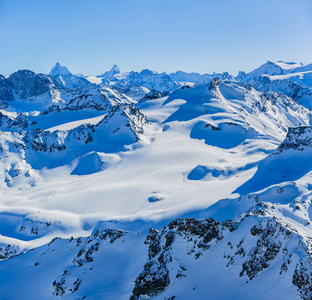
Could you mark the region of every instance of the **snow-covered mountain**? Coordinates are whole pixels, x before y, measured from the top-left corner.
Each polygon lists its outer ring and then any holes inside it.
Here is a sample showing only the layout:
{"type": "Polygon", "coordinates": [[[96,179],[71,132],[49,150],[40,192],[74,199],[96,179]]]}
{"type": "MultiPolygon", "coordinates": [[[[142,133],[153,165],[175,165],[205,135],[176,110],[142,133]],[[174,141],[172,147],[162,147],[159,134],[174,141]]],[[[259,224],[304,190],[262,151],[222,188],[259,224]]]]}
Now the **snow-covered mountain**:
{"type": "MultiPolygon", "coordinates": [[[[122,74],[124,74],[117,65],[114,65],[111,70],[107,71],[103,74],[99,76],[96,77],[101,78],[102,82],[108,82],[110,81],[115,82],[119,79],[121,79],[122,74]]],[[[125,74],[124,76],[126,76],[125,74]]]]}
{"type": "Polygon", "coordinates": [[[123,72],[119,69],[117,65],[114,65],[112,69],[106,72],[102,75],[96,77],[101,78],[102,84],[110,86],[114,86],[125,89],[134,86],[143,87],[148,89],[152,89],[162,91],[171,91],[176,89],[180,86],[172,80],[168,74],[164,73],[158,74],[157,72],[145,69],[140,72],[130,71],[132,72],[123,72]]]}
{"type": "Polygon", "coordinates": [[[256,79],[257,77],[265,75],[269,76],[273,76],[282,75],[293,73],[296,69],[299,69],[303,67],[303,64],[293,63],[294,62],[289,63],[280,61],[278,62],[267,61],[267,62],[244,76],[244,81],[249,83],[256,79]]]}
{"type": "Polygon", "coordinates": [[[74,75],[69,71],[67,67],[63,66],[62,66],[57,62],[48,75],[53,78],[59,83],[68,88],[75,88],[84,87],[90,85],[90,82],[82,76],[78,75],[74,75]]]}
{"type": "Polygon", "coordinates": [[[310,88],[290,79],[292,75],[309,71],[309,65],[278,63],[269,63],[248,74],[241,73],[235,78],[227,73],[200,74],[179,72],[168,75],[145,70],[141,72],[122,72],[117,66],[100,76],[88,79],[88,84],[75,85],[77,77],[58,64],[48,76],[25,70],[0,78],[0,276],[1,299],[191,299],[312,299],[311,236],[312,143],[311,110],[300,103],[287,84],[294,84],[300,93],[310,88]]]}
{"type": "MultiPolygon", "coordinates": [[[[164,72],[160,74],[154,71],[145,69],[140,72],[130,71],[132,72],[123,72],[116,64],[110,70],[101,75],[86,77],[90,82],[98,84],[103,84],[107,86],[113,86],[119,88],[126,94],[132,96],[128,94],[134,87],[139,88],[143,88],[165,92],[172,91],[180,87],[185,86],[199,85],[206,84],[217,78],[230,80],[234,80],[234,77],[226,72],[200,75],[199,73],[188,73],[181,71],[176,71],[178,72],[168,74],[164,72]]],[[[146,94],[149,91],[143,90],[146,94]]],[[[140,94],[139,96],[143,97],[144,95],[140,94]]]]}
{"type": "Polygon", "coordinates": [[[187,73],[182,71],[178,71],[176,72],[168,74],[173,81],[182,82],[194,83],[203,75],[201,75],[198,73],[193,73],[195,72],[189,73],[187,73]]]}
{"type": "Polygon", "coordinates": [[[202,75],[195,83],[195,86],[211,83],[210,82],[217,78],[224,80],[235,80],[234,77],[226,72],[222,72],[224,73],[220,73],[206,74],[202,75]]]}
{"type": "Polygon", "coordinates": [[[267,91],[282,92],[296,101],[312,109],[312,64],[305,65],[296,63],[274,62],[267,61],[264,65],[247,74],[240,73],[236,78],[236,80],[245,82],[251,84],[258,89],[265,92],[267,91]]]}
{"type": "Polygon", "coordinates": [[[111,70],[107,71],[101,75],[95,76],[90,76],[86,78],[90,81],[89,82],[100,85],[103,85],[107,87],[112,88],[132,98],[137,101],[139,100],[152,90],[156,90],[161,92],[166,91],[171,91],[178,88],[183,85],[176,82],[171,79],[169,75],[165,73],[159,74],[157,72],[145,69],[140,72],[130,71],[132,72],[125,72],[121,71],[117,65],[114,65],[111,70]]]}
{"type": "Polygon", "coordinates": [[[10,111],[14,110],[20,112],[29,109],[32,105],[34,109],[37,109],[51,105],[51,103],[64,102],[61,95],[64,90],[64,86],[59,84],[58,82],[51,77],[43,74],[37,74],[29,70],[20,70],[13,73],[7,78],[1,75],[0,78],[0,106],[10,111]]]}

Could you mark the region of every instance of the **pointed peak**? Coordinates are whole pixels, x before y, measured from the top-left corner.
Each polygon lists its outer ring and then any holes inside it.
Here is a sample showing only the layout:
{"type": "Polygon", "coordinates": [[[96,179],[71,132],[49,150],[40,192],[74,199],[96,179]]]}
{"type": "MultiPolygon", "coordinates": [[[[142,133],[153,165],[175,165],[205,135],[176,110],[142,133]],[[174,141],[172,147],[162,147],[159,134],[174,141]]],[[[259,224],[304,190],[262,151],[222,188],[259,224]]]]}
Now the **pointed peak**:
{"type": "Polygon", "coordinates": [[[49,74],[51,76],[69,75],[72,75],[68,69],[67,67],[63,66],[62,67],[58,61],[53,68],[51,70],[49,74]]]}
{"type": "Polygon", "coordinates": [[[121,71],[119,67],[118,67],[115,63],[111,69],[112,72],[113,70],[115,74],[120,73],[121,73],[121,71]]]}

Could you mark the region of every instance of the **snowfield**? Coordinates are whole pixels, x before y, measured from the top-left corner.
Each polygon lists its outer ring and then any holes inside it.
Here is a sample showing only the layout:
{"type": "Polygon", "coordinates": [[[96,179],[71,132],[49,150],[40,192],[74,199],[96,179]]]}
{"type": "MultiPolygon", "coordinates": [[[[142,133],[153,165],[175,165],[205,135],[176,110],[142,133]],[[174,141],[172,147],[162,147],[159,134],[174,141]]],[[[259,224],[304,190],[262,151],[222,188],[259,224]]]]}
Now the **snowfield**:
{"type": "Polygon", "coordinates": [[[312,139],[310,90],[312,86],[308,79],[312,66],[292,63],[268,62],[248,74],[242,72],[236,77],[225,73],[203,74],[179,72],[168,74],[144,70],[140,72],[123,72],[116,66],[102,75],[86,77],[72,74],[68,69],[57,63],[48,75],[19,71],[6,78],[0,76],[0,279],[1,299],[198,299],[311,299],[312,174],[312,139]]]}

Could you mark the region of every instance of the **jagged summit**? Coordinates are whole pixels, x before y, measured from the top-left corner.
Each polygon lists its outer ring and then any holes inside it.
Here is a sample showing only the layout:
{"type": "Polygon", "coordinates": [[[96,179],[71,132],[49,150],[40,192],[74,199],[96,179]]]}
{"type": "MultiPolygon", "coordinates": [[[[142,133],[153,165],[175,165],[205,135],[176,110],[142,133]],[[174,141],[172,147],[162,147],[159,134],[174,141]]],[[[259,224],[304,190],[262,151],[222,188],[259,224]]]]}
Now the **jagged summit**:
{"type": "Polygon", "coordinates": [[[122,72],[119,67],[115,64],[114,64],[110,71],[114,73],[115,74],[117,74],[122,73],[122,72]]]}
{"type": "Polygon", "coordinates": [[[90,82],[82,76],[80,75],[75,75],[70,72],[67,67],[63,66],[61,66],[58,61],[50,72],[49,75],[50,77],[54,78],[57,82],[61,84],[65,87],[71,89],[85,87],[91,84],[90,83],[90,82]]]}
{"type": "Polygon", "coordinates": [[[108,71],[105,72],[100,75],[97,75],[96,78],[100,78],[102,79],[107,77],[108,81],[110,79],[108,78],[114,79],[113,75],[124,73],[123,72],[115,63],[112,68],[108,71]]]}
{"type": "Polygon", "coordinates": [[[48,75],[51,76],[61,76],[59,75],[71,76],[72,74],[68,69],[67,67],[63,66],[61,66],[59,62],[57,62],[54,67],[53,67],[48,75]]]}

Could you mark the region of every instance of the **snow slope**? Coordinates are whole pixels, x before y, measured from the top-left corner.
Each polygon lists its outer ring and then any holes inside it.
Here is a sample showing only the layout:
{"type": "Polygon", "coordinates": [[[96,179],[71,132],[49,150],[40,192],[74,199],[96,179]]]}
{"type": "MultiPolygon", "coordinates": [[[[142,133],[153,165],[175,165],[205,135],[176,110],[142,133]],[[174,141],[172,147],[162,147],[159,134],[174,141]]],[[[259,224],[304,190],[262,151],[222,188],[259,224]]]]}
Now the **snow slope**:
{"type": "MultiPolygon", "coordinates": [[[[166,299],[230,299],[264,299],[311,299],[311,188],[311,166],[312,133],[310,122],[311,111],[284,94],[271,91],[260,91],[248,84],[239,82],[229,75],[223,78],[210,77],[193,87],[172,87],[173,91],[166,93],[151,89],[168,77],[147,70],[121,78],[122,73],[117,66],[104,76],[109,84],[116,77],[116,84],[98,85],[93,84],[77,88],[51,86],[62,102],[49,97],[45,105],[28,99],[7,101],[9,106],[1,110],[0,159],[0,276],[1,296],[5,299],[166,299]],[[145,81],[151,84],[141,101],[124,94],[119,83],[129,76],[139,81],[144,74],[145,81]],[[24,113],[17,113],[19,105],[24,113]]],[[[291,71],[302,67],[280,63],[274,69],[291,71]]],[[[53,74],[68,75],[66,69],[58,66],[53,74]]]]}

